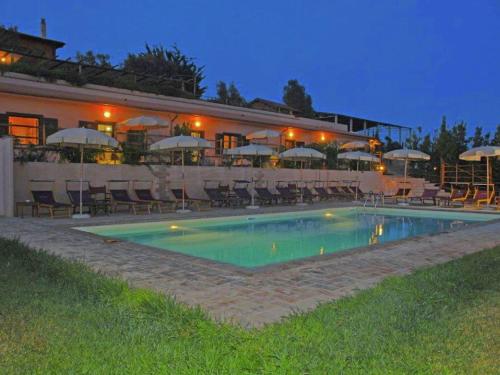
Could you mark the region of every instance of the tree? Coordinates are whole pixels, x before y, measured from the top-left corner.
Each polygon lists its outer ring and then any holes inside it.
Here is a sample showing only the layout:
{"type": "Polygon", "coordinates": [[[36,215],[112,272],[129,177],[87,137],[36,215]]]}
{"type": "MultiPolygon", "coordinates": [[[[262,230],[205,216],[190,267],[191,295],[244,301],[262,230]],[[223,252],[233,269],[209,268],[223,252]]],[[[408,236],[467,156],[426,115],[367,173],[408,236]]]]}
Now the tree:
{"type": "Polygon", "coordinates": [[[75,58],[78,63],[95,66],[103,67],[107,68],[111,68],[112,66],[110,62],[110,56],[107,54],[95,53],[90,50],[82,54],[79,50],[76,54],[75,58]]]}
{"type": "Polygon", "coordinates": [[[179,89],[193,93],[194,96],[199,97],[205,92],[206,87],[200,85],[204,79],[204,67],[195,65],[194,59],[183,54],[178,47],[174,46],[170,49],[167,49],[162,46],[152,47],[146,44],[145,51],[136,54],[130,53],[123,63],[124,69],[140,74],[145,74],[152,75],[172,80],[172,84],[179,89]]]}
{"type": "Polygon", "coordinates": [[[500,124],[498,124],[493,139],[491,141],[491,145],[498,146],[500,146],[500,124]]]}
{"type": "Polygon", "coordinates": [[[306,116],[314,116],[314,110],[312,106],[312,99],[310,95],[306,93],[305,87],[299,83],[297,79],[293,79],[288,81],[287,85],[283,88],[283,99],[284,103],[293,108],[296,109],[306,116]]]}
{"type": "Polygon", "coordinates": [[[478,126],[475,129],[474,134],[470,139],[471,147],[480,147],[486,145],[484,136],[482,134],[482,127],[478,126]]]}
{"type": "Polygon", "coordinates": [[[230,83],[229,88],[224,81],[217,81],[217,97],[216,101],[220,103],[236,106],[245,106],[246,102],[245,98],[241,95],[239,91],[233,82],[230,83]]]}

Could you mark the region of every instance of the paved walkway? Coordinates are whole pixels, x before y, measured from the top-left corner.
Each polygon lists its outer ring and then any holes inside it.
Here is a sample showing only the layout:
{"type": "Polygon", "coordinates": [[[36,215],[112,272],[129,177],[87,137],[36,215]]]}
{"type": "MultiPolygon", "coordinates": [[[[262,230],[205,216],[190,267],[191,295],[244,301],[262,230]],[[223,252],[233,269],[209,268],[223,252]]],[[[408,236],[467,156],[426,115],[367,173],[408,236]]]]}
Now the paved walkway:
{"type": "MultiPolygon", "coordinates": [[[[258,271],[246,271],[233,267],[175,253],[157,250],[141,245],[124,242],[109,243],[101,237],[71,229],[77,223],[73,220],[65,219],[0,218],[0,235],[10,238],[18,238],[31,246],[44,249],[67,258],[83,261],[96,270],[126,279],[134,286],[151,288],[175,296],[178,300],[191,305],[200,305],[216,319],[224,319],[247,326],[257,326],[276,321],[292,312],[312,309],[319,303],[333,300],[374,285],[387,276],[408,274],[417,268],[445,262],[482,249],[500,245],[500,221],[475,224],[459,231],[404,240],[331,255],[268,267],[258,271]]],[[[93,225],[151,220],[179,219],[179,213],[147,216],[116,215],[80,221],[76,225],[93,225]]],[[[223,216],[249,214],[244,210],[224,209],[186,214],[186,218],[223,216]]],[[[298,211],[297,206],[259,210],[263,212],[298,211]]],[[[332,204],[316,204],[305,209],[332,207],[332,204]]]]}

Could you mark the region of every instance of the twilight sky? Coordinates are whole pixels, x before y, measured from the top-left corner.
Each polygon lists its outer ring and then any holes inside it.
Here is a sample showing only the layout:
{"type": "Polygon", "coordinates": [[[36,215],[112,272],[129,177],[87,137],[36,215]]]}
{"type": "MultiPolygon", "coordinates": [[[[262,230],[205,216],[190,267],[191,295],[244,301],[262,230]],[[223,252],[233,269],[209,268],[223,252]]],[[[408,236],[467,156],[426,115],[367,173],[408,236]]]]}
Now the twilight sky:
{"type": "Polygon", "coordinates": [[[258,96],[281,101],[283,87],[288,79],[297,78],[312,96],[315,109],[346,114],[432,130],[439,125],[441,116],[446,113],[449,123],[464,120],[472,127],[478,125],[492,131],[500,121],[500,0],[441,0],[437,1],[425,0],[256,0],[252,1],[214,0],[153,1],[149,0],[91,1],[36,1],[2,0],[0,23],[7,26],[17,25],[22,32],[39,34],[39,19],[45,16],[48,26],[48,37],[66,42],[67,46],[60,50],[60,57],[74,56],[76,51],[92,50],[110,54],[113,63],[119,63],[129,51],[142,51],[145,42],[170,46],[175,43],[184,52],[206,67],[208,94],[214,96],[216,80],[234,81],[247,100],[258,96]]]}

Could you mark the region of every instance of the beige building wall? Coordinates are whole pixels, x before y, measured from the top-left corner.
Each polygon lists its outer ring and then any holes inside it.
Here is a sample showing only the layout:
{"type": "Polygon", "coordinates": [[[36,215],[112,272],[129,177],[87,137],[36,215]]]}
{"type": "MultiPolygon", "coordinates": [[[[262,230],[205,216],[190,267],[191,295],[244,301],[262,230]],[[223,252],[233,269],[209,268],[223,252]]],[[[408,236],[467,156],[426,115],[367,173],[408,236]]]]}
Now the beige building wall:
{"type": "MultiPolygon", "coordinates": [[[[268,186],[272,188],[279,181],[307,180],[314,181],[331,181],[356,180],[356,173],[349,171],[327,170],[304,170],[279,168],[275,169],[252,169],[248,167],[209,167],[187,166],[185,175],[188,195],[195,197],[206,197],[203,188],[205,180],[216,180],[232,185],[234,180],[243,179],[250,180],[253,173],[260,182],[268,181],[268,186]]],[[[156,195],[163,198],[170,197],[169,188],[178,188],[182,186],[182,176],[180,166],[146,166],[86,164],[84,168],[85,174],[84,179],[89,181],[94,185],[105,185],[110,186],[109,180],[146,180],[153,182],[153,189],[156,195]]],[[[14,168],[15,190],[15,200],[20,201],[31,198],[30,193],[31,188],[40,189],[53,188],[57,199],[63,202],[67,202],[66,187],[66,180],[77,180],[79,176],[79,164],[61,163],[26,163],[22,164],[16,162],[14,168]],[[46,182],[32,182],[29,180],[54,180],[55,184],[46,182]]],[[[402,177],[385,176],[377,172],[359,172],[360,187],[365,193],[369,191],[391,193],[395,192],[402,177]]],[[[408,178],[416,192],[423,189],[424,179],[408,178]]],[[[120,183],[113,183],[115,187],[126,186],[120,183]]],[[[78,183],[72,183],[72,188],[78,188],[78,183]]]]}
{"type": "Polygon", "coordinates": [[[13,139],[9,137],[0,138],[0,216],[13,216],[14,212],[14,178],[13,155],[13,139]]]}

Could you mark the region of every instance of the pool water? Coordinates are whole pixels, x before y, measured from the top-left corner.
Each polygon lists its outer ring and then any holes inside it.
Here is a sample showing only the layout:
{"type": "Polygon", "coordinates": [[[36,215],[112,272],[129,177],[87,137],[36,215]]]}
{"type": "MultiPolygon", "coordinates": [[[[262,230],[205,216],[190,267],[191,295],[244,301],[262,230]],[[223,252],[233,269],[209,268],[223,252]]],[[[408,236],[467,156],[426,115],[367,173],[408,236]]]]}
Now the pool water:
{"type": "Polygon", "coordinates": [[[388,209],[336,208],[332,209],[286,213],[189,220],[171,220],[161,222],[75,228],[80,230],[132,242],[247,268],[252,268],[315,256],[340,252],[349,249],[394,241],[415,236],[442,232],[467,226],[471,223],[494,219],[493,215],[469,213],[399,209],[388,209]]]}

